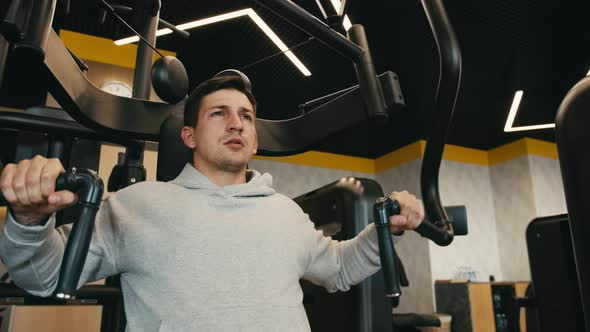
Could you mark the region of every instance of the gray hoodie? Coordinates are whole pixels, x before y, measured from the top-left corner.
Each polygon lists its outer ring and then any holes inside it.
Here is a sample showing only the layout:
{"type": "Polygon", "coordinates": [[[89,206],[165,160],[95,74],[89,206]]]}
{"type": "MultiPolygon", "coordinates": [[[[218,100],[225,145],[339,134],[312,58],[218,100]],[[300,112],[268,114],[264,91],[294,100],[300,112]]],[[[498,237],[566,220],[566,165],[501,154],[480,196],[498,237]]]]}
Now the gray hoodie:
{"type": "MultiPolygon", "coordinates": [[[[248,171],[248,183],[218,187],[188,163],[178,178],[170,182],[145,182],[136,184],[109,196],[103,203],[97,215],[96,225],[80,284],[120,273],[129,331],[310,331],[303,305],[299,279],[304,278],[333,292],[345,290],[379,270],[379,258],[376,232],[372,223],[353,240],[338,242],[323,236],[298,206],[287,197],[274,192],[271,175],[248,171]]],[[[22,226],[8,216],[3,235],[0,239],[0,255],[15,282],[30,293],[41,296],[50,296],[55,288],[62,256],[71,225],[55,228],[54,216],[44,226],[22,226]]]]}

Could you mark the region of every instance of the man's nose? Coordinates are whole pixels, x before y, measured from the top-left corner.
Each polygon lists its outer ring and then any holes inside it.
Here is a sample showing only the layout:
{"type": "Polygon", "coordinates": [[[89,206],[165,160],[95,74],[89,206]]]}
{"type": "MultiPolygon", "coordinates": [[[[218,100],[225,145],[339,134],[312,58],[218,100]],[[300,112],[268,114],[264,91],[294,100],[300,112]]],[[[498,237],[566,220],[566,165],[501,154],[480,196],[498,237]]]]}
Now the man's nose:
{"type": "Polygon", "coordinates": [[[243,123],[242,119],[239,114],[235,113],[232,112],[228,120],[228,131],[243,131],[243,123]]]}

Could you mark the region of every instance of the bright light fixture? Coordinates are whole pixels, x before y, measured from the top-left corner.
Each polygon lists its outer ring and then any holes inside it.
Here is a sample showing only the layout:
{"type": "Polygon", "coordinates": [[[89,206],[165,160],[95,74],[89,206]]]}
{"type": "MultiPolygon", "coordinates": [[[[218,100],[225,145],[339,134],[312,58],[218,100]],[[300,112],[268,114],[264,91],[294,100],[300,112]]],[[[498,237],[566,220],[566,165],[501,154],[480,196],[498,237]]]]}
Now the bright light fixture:
{"type": "MultiPolygon", "coordinates": [[[[311,72],[306,67],[288,48],[282,41],[259,16],[254,10],[250,8],[244,9],[211,17],[190,22],[175,26],[180,30],[185,30],[207,25],[243,16],[249,16],[267,36],[302,73],[306,76],[311,76],[311,72]]],[[[117,45],[122,45],[139,41],[139,37],[135,36],[120,39],[113,42],[117,45]]],[[[160,36],[172,33],[172,30],[166,28],[158,30],[157,29],[156,36],[160,36]]]]}
{"type": "Polygon", "coordinates": [[[327,17],[327,15],[324,9],[319,0],[316,0],[316,4],[317,4],[323,16],[323,17],[327,17]]]}
{"type": "Polygon", "coordinates": [[[332,5],[334,8],[336,12],[336,13],[340,13],[341,5],[341,1],[339,0],[331,0],[332,5]]]}
{"type": "Polygon", "coordinates": [[[275,44],[293,63],[305,76],[311,76],[311,73],[292,52],[288,50],[288,48],[282,41],[258,15],[254,10],[248,8],[248,15],[257,25],[275,44]]]}
{"type": "Polygon", "coordinates": [[[554,123],[548,124],[535,125],[514,127],[513,126],[514,121],[520,104],[523,96],[523,92],[524,91],[520,90],[516,92],[509,113],[504,129],[505,132],[510,132],[521,131],[543,129],[552,128],[556,127],[554,123]]]}
{"type": "MultiPolygon", "coordinates": [[[[546,129],[555,127],[555,123],[544,124],[536,125],[513,127],[513,123],[520,104],[521,100],[523,96],[523,92],[524,91],[520,90],[516,92],[504,129],[505,132],[510,132],[531,130],[546,129]]],[[[586,75],[586,76],[590,76],[590,69],[586,75]]],[[[338,1],[334,0],[332,1],[338,1]]]]}
{"type": "Polygon", "coordinates": [[[347,32],[350,28],[351,28],[352,24],[350,20],[347,15],[345,15],[343,21],[343,26],[347,32]]]}
{"type": "MultiPolygon", "coordinates": [[[[344,15],[343,22],[343,26],[345,29],[345,31],[348,31],[351,27],[352,25],[350,20],[348,16],[346,15],[344,15]]],[[[340,13],[341,8],[341,1],[339,0],[331,0],[331,2],[334,7],[337,13],[340,13]]]]}
{"type": "MultiPolygon", "coordinates": [[[[345,29],[345,31],[348,31],[352,25],[351,21],[347,15],[344,15],[343,22],[343,26],[345,29]]],[[[341,7],[341,1],[339,0],[330,0],[330,1],[336,12],[336,13],[340,13],[341,7]]],[[[321,4],[318,0],[315,0],[324,16],[325,18],[326,14],[321,4]]]]}

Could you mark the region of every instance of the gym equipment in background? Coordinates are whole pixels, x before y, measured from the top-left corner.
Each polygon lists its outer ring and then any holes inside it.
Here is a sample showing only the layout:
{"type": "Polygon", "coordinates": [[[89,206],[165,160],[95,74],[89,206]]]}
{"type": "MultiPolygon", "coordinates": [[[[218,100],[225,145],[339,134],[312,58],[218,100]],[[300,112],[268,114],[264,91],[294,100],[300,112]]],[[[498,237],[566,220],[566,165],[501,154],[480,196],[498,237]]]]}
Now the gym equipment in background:
{"type": "MultiPolygon", "coordinates": [[[[391,298],[399,301],[400,287],[409,285],[402,262],[393,250],[395,259],[394,278],[386,281],[385,277],[391,274],[378,272],[356,285],[346,292],[329,293],[323,288],[304,280],[300,281],[304,295],[303,303],[313,332],[339,331],[344,332],[370,331],[379,332],[394,331],[396,326],[400,329],[421,326],[440,326],[440,322],[436,316],[416,314],[403,314],[391,315],[391,298]],[[383,294],[392,293],[388,288],[393,288],[398,295],[394,297],[387,297],[383,294]],[[394,286],[386,285],[395,282],[394,286]]],[[[297,197],[293,199],[313,221],[317,229],[322,231],[324,235],[340,241],[353,238],[374,220],[379,219],[377,206],[383,206],[385,201],[380,184],[371,179],[347,177],[297,197]]]]}
{"type": "Polygon", "coordinates": [[[588,171],[590,167],[590,158],[587,152],[590,139],[590,131],[587,126],[590,121],[590,76],[586,76],[571,89],[561,103],[556,118],[556,141],[565,193],[572,244],[577,275],[578,293],[580,297],[584,315],[584,324],[586,331],[590,331],[590,240],[590,205],[586,202],[590,196],[590,177],[588,171]]]}
{"type": "Polygon", "coordinates": [[[528,299],[531,304],[527,303],[527,321],[535,321],[531,317],[536,318],[536,322],[539,332],[562,331],[584,331],[584,319],[581,295],[578,291],[577,285],[576,264],[568,218],[566,214],[554,216],[537,218],[530,222],[526,231],[526,237],[531,274],[533,296],[528,299]]]}
{"type": "Polygon", "coordinates": [[[525,299],[521,299],[521,306],[527,307],[527,322],[531,322],[537,331],[590,331],[590,240],[590,208],[586,201],[590,195],[590,178],[587,171],[590,167],[590,159],[587,154],[590,132],[587,127],[590,122],[590,76],[586,76],[571,88],[560,104],[556,117],[556,140],[568,214],[534,219],[529,225],[526,234],[532,281],[529,296],[525,299]]]}

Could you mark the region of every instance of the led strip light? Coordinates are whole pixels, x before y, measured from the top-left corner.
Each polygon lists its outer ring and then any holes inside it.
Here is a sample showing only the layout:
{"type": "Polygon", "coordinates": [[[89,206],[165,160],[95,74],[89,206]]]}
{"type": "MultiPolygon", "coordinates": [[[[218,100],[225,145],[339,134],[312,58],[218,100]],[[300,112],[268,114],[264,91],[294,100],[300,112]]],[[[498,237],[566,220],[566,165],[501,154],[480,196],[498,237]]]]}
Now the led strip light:
{"type": "MultiPolygon", "coordinates": [[[[207,25],[224,21],[244,16],[248,16],[267,36],[284,54],[305,76],[311,76],[311,72],[307,68],[295,55],[293,52],[289,51],[287,46],[283,42],[261,18],[254,10],[250,8],[244,9],[219,15],[186,23],[178,25],[175,27],[180,30],[186,30],[207,25]]],[[[139,37],[133,36],[113,41],[117,45],[123,45],[139,41],[139,37]]],[[[166,35],[172,33],[172,30],[165,28],[156,31],[156,36],[166,35]]]]}
{"type": "Polygon", "coordinates": [[[555,128],[555,123],[548,124],[532,125],[526,126],[512,127],[520,104],[524,93],[521,89],[520,91],[516,91],[508,116],[504,129],[505,132],[510,132],[532,130],[542,129],[555,128]]]}

